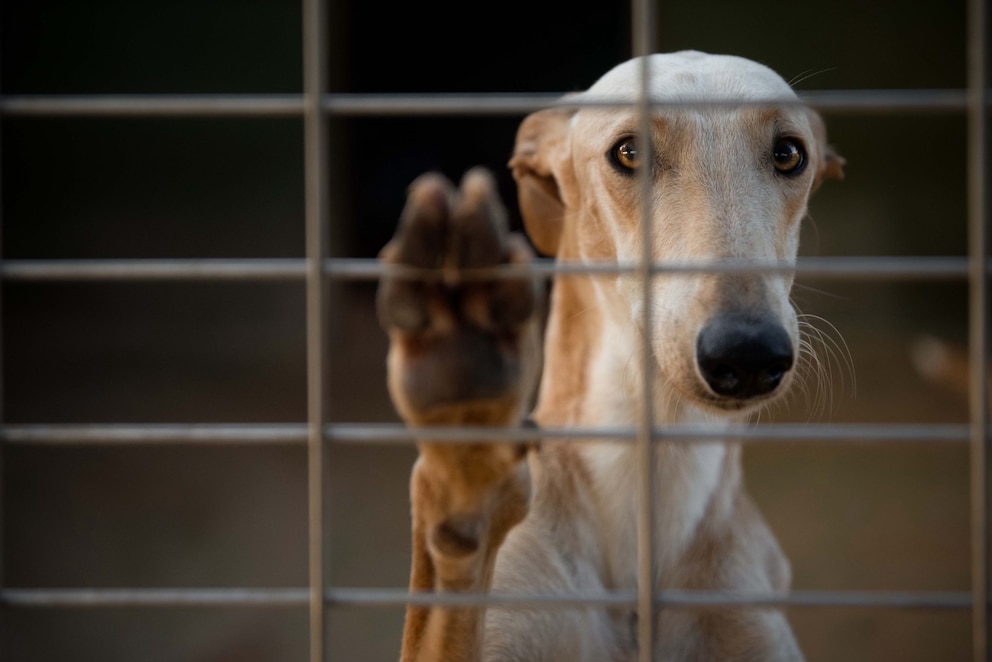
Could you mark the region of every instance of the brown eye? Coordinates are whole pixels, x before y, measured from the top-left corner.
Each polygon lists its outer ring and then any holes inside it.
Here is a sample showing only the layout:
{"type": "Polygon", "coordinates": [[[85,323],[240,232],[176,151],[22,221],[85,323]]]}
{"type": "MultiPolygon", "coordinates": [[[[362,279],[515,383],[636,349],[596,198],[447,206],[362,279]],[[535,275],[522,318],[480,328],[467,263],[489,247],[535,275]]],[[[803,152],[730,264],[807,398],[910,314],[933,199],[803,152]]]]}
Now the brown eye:
{"type": "Polygon", "coordinates": [[[631,172],[640,165],[641,155],[633,138],[626,138],[617,143],[610,151],[610,158],[614,165],[623,171],[631,172]]]}
{"type": "Polygon", "coordinates": [[[772,154],[775,168],[780,173],[786,175],[797,175],[804,169],[807,160],[805,151],[799,141],[789,138],[779,138],[775,143],[773,147],[772,154]]]}

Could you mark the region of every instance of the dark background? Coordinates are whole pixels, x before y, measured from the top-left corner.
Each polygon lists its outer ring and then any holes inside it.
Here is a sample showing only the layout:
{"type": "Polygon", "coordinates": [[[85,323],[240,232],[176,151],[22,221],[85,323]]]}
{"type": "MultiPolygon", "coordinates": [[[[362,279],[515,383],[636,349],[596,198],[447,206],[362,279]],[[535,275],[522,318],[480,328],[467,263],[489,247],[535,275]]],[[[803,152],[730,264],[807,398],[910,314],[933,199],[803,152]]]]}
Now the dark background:
{"type": "MultiPolygon", "coordinates": [[[[2,472],[3,582],[12,587],[305,586],[307,581],[306,453],[304,448],[167,447],[4,448],[2,472]]],[[[162,422],[300,422],[307,416],[303,284],[215,283],[4,283],[2,300],[3,416],[11,423],[162,422]]],[[[303,122],[289,119],[2,119],[2,254],[4,258],[303,257],[303,122]]],[[[750,446],[745,454],[748,484],[793,562],[796,589],[968,590],[967,449],[962,446],[778,445],[750,446]]],[[[275,1],[13,1],[0,3],[0,89],[5,94],[199,93],[297,93],[303,88],[300,3],[275,1]]],[[[630,12],[625,3],[508,1],[492,5],[457,3],[330,3],[331,89],[344,92],[565,92],[584,88],[630,54],[630,12]]],[[[743,55],[771,65],[800,90],[960,88],[965,84],[965,6],[936,0],[814,3],[675,0],[658,5],[658,50],[690,48],[743,55]]],[[[832,141],[848,161],[846,181],[827,184],[814,201],[801,248],[805,255],[959,255],[965,253],[965,122],[962,114],[825,114],[832,141]]],[[[806,391],[771,413],[775,420],[853,422],[961,422],[968,419],[962,396],[920,379],[909,357],[921,333],[964,341],[967,291],[961,283],[901,283],[803,280],[794,295],[802,311],[831,320],[817,323],[836,344],[822,389],[812,377],[806,391]]],[[[307,615],[305,609],[170,609],[0,610],[0,659],[21,662],[57,660],[189,660],[199,662],[307,659],[307,615]]],[[[373,257],[392,232],[409,181],[433,168],[455,178],[475,163],[493,168],[518,226],[511,179],[505,167],[520,116],[337,119],[332,120],[332,251],[347,257],[373,257]]],[[[329,582],[335,586],[405,587],[409,561],[407,483],[412,449],[330,445],[328,451],[329,582]]],[[[790,616],[810,661],[967,660],[970,636],[968,612],[911,612],[876,609],[796,609],[790,616]]],[[[384,388],[385,338],[374,320],[372,284],[349,283],[334,288],[330,355],[332,420],[354,422],[396,421],[384,388]]],[[[402,609],[330,609],[330,654],[334,660],[388,660],[397,658],[402,609]]]]}

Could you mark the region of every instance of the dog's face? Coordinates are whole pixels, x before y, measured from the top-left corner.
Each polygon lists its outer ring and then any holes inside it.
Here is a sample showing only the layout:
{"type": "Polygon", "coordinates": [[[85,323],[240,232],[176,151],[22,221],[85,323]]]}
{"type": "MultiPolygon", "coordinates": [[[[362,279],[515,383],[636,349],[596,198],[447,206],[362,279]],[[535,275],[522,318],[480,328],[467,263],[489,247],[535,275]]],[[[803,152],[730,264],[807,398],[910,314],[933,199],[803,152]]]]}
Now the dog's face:
{"type": "MultiPolygon", "coordinates": [[[[813,111],[790,102],[797,98],[786,82],[766,67],[742,58],[686,52],[651,56],[649,86],[652,99],[664,102],[718,102],[711,105],[659,106],[652,111],[650,137],[643,136],[637,107],[581,107],[576,110],[553,109],[532,114],[521,126],[511,167],[518,182],[521,208],[530,237],[541,252],[584,261],[611,260],[634,264],[645,256],[640,169],[649,168],[652,240],[649,252],[655,262],[683,264],[727,259],[794,264],[809,196],[823,178],[840,176],[843,160],[828,150],[821,121],[813,111]],[[755,104],[767,100],[784,100],[781,104],[755,104]],[[723,101],[746,102],[735,107],[723,101]]],[[[657,276],[653,281],[650,337],[661,375],[680,395],[705,408],[726,411],[750,411],[787,390],[798,346],[798,323],[789,299],[792,277],[781,273],[713,273],[657,276]]],[[[639,334],[645,319],[642,279],[627,273],[614,279],[596,278],[598,298],[609,321],[639,334]]],[[[613,69],[577,98],[636,102],[641,78],[641,62],[633,59],[613,69]]]]}

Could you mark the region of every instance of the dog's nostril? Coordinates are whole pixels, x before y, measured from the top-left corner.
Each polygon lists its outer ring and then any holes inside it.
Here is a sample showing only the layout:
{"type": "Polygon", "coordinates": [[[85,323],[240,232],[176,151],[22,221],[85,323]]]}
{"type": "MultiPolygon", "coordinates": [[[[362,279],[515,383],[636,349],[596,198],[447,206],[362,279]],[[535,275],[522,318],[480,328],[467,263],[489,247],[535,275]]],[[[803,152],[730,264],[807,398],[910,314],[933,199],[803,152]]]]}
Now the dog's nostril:
{"type": "Polygon", "coordinates": [[[716,391],[720,393],[731,393],[737,389],[741,380],[738,371],[731,365],[719,362],[715,363],[705,362],[706,363],[703,367],[707,380],[716,391]]]}
{"type": "Polygon", "coordinates": [[[770,361],[761,377],[763,381],[769,385],[770,389],[774,389],[780,383],[784,376],[792,366],[791,351],[789,356],[778,361],[770,361]]]}
{"type": "Polygon", "coordinates": [[[706,325],[697,338],[697,362],[700,372],[710,389],[718,395],[743,399],[756,397],[770,393],[776,389],[792,366],[793,357],[791,340],[786,332],[779,324],[743,316],[726,315],[716,318],[706,325]]]}

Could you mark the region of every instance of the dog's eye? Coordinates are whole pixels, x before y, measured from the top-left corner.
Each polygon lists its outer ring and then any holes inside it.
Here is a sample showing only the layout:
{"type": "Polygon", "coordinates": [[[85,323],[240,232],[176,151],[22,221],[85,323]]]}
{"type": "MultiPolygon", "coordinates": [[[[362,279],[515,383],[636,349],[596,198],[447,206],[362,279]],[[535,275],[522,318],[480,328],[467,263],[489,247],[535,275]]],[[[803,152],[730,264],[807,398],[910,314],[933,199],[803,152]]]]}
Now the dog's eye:
{"type": "Polygon", "coordinates": [[[773,147],[772,154],[775,168],[779,172],[786,175],[797,175],[804,169],[807,160],[805,151],[801,143],[794,139],[788,138],[779,138],[775,143],[773,147]]]}
{"type": "Polygon", "coordinates": [[[617,143],[610,151],[610,159],[619,168],[626,171],[632,171],[640,165],[641,155],[633,138],[626,138],[617,143]]]}

